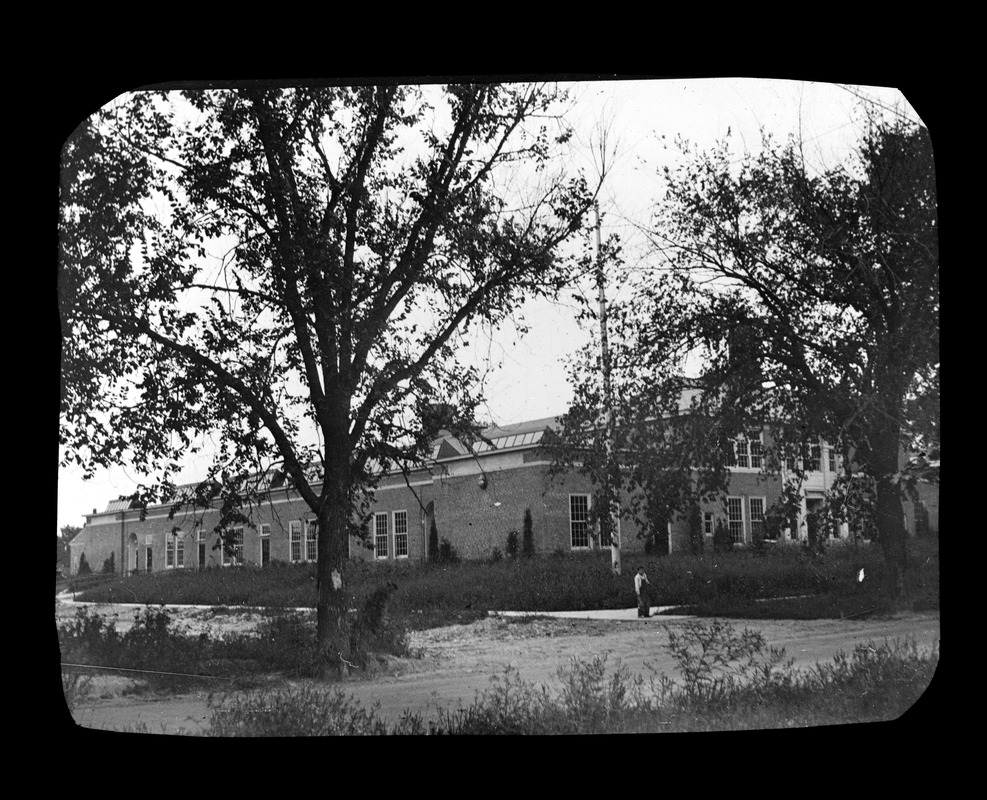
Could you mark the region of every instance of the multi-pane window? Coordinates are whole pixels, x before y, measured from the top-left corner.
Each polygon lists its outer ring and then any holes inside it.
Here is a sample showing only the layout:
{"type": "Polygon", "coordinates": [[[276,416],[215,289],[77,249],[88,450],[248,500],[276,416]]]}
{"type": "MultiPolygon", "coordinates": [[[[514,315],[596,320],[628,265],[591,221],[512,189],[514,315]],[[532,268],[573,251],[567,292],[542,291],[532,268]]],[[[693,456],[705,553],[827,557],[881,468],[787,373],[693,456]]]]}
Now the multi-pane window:
{"type": "Polygon", "coordinates": [[[728,527],[733,543],[741,544],[745,541],[744,531],[743,499],[739,497],[727,497],[727,505],[728,527]]]}
{"type": "Polygon", "coordinates": [[[243,541],[244,532],[242,527],[238,527],[231,530],[227,535],[227,540],[224,546],[224,555],[223,566],[240,565],[244,563],[243,554],[243,541]]]}
{"type": "Polygon", "coordinates": [[[805,471],[822,471],[821,446],[818,444],[807,444],[803,447],[803,461],[805,471]]]}
{"type": "Polygon", "coordinates": [[[404,558],[408,557],[408,518],[407,511],[396,511],[394,514],[394,553],[396,558],[404,558]]]}
{"type": "Polygon", "coordinates": [[[374,547],[376,559],[384,559],[388,557],[388,515],[385,513],[376,513],[374,516],[374,547]]]}
{"type": "Polygon", "coordinates": [[[182,568],[184,565],[184,540],[180,532],[166,537],[166,568],[182,568]]]}
{"type": "Polygon", "coordinates": [[[711,512],[704,512],[703,517],[703,533],[708,536],[712,536],[714,532],[714,514],[711,512]]]}
{"type": "Polygon", "coordinates": [[[267,566],[270,562],[270,524],[261,524],[259,529],[261,553],[261,566],[267,566]]]}
{"type": "MultiPolygon", "coordinates": [[[[786,460],[786,465],[789,470],[794,471],[799,468],[807,472],[816,471],[822,471],[822,447],[818,444],[804,443],[801,448],[799,460],[792,456],[788,456],[786,460]]],[[[832,460],[833,456],[832,452],[830,457],[831,471],[835,471],[835,462],[832,460]]]]}
{"type": "Polygon", "coordinates": [[[760,435],[759,434],[749,440],[751,468],[759,469],[762,467],[763,457],[763,447],[760,435]]]}
{"type": "Polygon", "coordinates": [[[318,522],[315,520],[306,520],[305,526],[306,534],[306,540],[305,557],[307,561],[317,561],[317,540],[318,522]]]}
{"type": "Polygon", "coordinates": [[[578,495],[570,495],[570,526],[571,548],[589,548],[589,495],[580,494],[578,495]]]}
{"type": "Polygon", "coordinates": [[[761,497],[752,497],[749,499],[750,507],[750,514],[752,539],[763,539],[768,538],[765,526],[765,498],[761,497]]]}
{"type": "Polygon", "coordinates": [[[297,520],[291,520],[289,524],[290,559],[293,563],[302,561],[302,522],[297,520]]]}
{"type": "Polygon", "coordinates": [[[207,555],[206,544],[206,536],[205,531],[201,528],[199,528],[196,533],[197,550],[198,560],[198,565],[201,569],[206,566],[207,555]]]}
{"type": "Polygon", "coordinates": [[[828,465],[830,473],[835,473],[837,470],[837,461],[835,448],[829,446],[828,453],[828,465]]]}
{"type": "Polygon", "coordinates": [[[756,433],[750,436],[741,436],[733,441],[733,457],[728,466],[759,469],[763,466],[763,447],[760,434],[756,433]]]}

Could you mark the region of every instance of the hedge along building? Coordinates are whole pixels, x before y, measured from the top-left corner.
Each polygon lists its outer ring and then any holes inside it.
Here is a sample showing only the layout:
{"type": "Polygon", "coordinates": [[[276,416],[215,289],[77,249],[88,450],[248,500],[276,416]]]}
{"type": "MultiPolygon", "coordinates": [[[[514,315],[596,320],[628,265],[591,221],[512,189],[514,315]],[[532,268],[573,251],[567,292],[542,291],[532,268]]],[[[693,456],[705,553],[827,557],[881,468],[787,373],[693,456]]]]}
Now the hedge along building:
{"type": "MultiPolygon", "coordinates": [[[[525,512],[530,510],[535,551],[540,554],[610,548],[591,527],[592,484],[577,470],[551,475],[551,457],[542,447],[558,425],[554,417],[487,429],[471,448],[446,431],[439,434],[428,463],[407,473],[393,472],[382,476],[365,522],[365,536],[349,538],[349,557],[375,561],[423,561],[428,559],[428,536],[433,520],[439,535],[464,559],[485,559],[505,550],[511,530],[521,534],[525,512]]],[[[282,562],[301,563],[317,559],[315,515],[279,475],[261,476],[261,500],[242,510],[249,522],[234,528],[223,547],[216,529],[220,518],[219,506],[200,508],[173,504],[148,507],[142,520],[140,507],[125,499],[111,501],[104,511],[87,515],[84,529],[70,542],[72,572],[78,572],[83,553],[95,572],[113,555],[115,570],[125,573],[282,562]]],[[[777,473],[766,471],[763,454],[771,432],[766,428],[761,433],[735,440],[733,463],[724,495],[700,507],[702,534],[710,546],[718,522],[722,522],[734,543],[743,546],[755,540],[797,542],[807,538],[814,516],[837,478],[840,463],[835,450],[822,441],[807,446],[798,466],[803,467],[798,525],[784,530],[767,527],[764,513],[779,499],[790,464],[777,473]]],[[[906,528],[913,533],[938,531],[938,487],[926,487],[922,504],[905,501],[906,528]]],[[[618,524],[620,547],[628,558],[643,552],[646,546],[634,521],[622,518],[618,524]]],[[[691,548],[689,521],[679,516],[667,524],[668,550],[672,552],[691,548]]],[[[844,523],[828,532],[834,538],[847,538],[850,528],[844,523]]]]}

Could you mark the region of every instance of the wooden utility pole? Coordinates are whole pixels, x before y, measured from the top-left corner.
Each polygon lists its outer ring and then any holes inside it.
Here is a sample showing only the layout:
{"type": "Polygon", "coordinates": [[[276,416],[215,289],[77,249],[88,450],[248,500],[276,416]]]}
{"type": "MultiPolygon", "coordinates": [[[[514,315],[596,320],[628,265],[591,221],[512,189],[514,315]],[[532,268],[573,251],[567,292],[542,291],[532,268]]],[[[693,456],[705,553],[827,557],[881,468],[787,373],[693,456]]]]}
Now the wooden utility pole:
{"type": "Polygon", "coordinates": [[[605,462],[603,484],[603,496],[607,507],[599,514],[601,540],[609,531],[612,570],[615,575],[620,575],[621,569],[619,531],[614,513],[613,490],[611,475],[613,460],[613,419],[609,348],[608,343],[606,298],[605,293],[605,278],[602,259],[601,226],[598,204],[594,203],[595,220],[596,272],[598,291],[603,382],[605,462]]]}

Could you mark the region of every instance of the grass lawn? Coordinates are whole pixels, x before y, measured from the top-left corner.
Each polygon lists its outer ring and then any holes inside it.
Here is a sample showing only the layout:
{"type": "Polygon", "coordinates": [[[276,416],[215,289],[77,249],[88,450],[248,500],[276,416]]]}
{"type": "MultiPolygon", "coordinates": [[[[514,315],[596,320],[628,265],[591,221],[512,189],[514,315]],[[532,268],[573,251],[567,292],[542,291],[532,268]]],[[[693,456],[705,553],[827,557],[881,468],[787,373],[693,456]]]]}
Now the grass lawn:
{"type": "MultiPolygon", "coordinates": [[[[890,607],[884,595],[884,564],[877,545],[831,546],[824,555],[812,555],[797,547],[694,555],[676,554],[642,559],[655,590],[654,604],[682,606],[681,611],[702,616],[726,616],[736,618],[834,618],[864,616],[885,611],[890,607]]],[[[549,611],[630,608],[635,605],[631,567],[620,577],[612,575],[607,551],[569,555],[446,564],[347,562],[343,580],[353,594],[353,606],[358,608],[373,591],[391,581],[397,585],[388,605],[390,616],[406,627],[415,628],[466,622],[482,617],[488,610],[549,611]]],[[[98,602],[170,604],[242,605],[272,608],[315,607],[316,598],[315,566],[276,563],[264,568],[249,567],[178,571],[104,579],[89,588],[76,583],[77,599],[98,602]]],[[[939,609],[939,564],[937,540],[911,540],[909,582],[911,603],[916,610],[939,609]]]]}

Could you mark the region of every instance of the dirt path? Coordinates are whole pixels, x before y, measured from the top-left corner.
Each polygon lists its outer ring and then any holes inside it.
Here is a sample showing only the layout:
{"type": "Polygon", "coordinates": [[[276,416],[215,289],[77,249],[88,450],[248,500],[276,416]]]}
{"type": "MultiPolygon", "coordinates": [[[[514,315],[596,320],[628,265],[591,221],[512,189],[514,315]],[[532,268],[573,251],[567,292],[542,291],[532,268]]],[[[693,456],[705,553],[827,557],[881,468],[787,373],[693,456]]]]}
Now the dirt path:
{"type": "MultiPolygon", "coordinates": [[[[669,628],[684,624],[684,620],[656,618],[629,621],[556,619],[514,620],[492,618],[466,626],[454,626],[415,633],[410,644],[421,658],[391,660],[384,672],[373,677],[337,684],[365,707],[380,703],[379,714],[393,722],[408,708],[432,719],[438,707],[469,706],[478,694],[490,688],[492,679],[511,667],[525,681],[552,686],[559,667],[568,665],[572,658],[588,659],[605,653],[611,668],[621,663],[633,672],[675,675],[675,665],[666,648],[669,628]]],[[[736,621],[735,627],[762,631],[769,645],[783,647],[802,669],[830,661],[840,650],[849,654],[857,644],[913,637],[920,646],[929,646],[941,638],[938,613],[904,615],[886,619],[797,621],[736,621]]],[[[144,695],[122,695],[120,679],[108,679],[73,712],[75,721],[85,727],[104,729],[132,729],[143,723],[149,732],[192,733],[204,728],[211,713],[207,692],[151,699],[144,695]]],[[[212,624],[224,625],[223,618],[211,616],[212,624]]]]}

